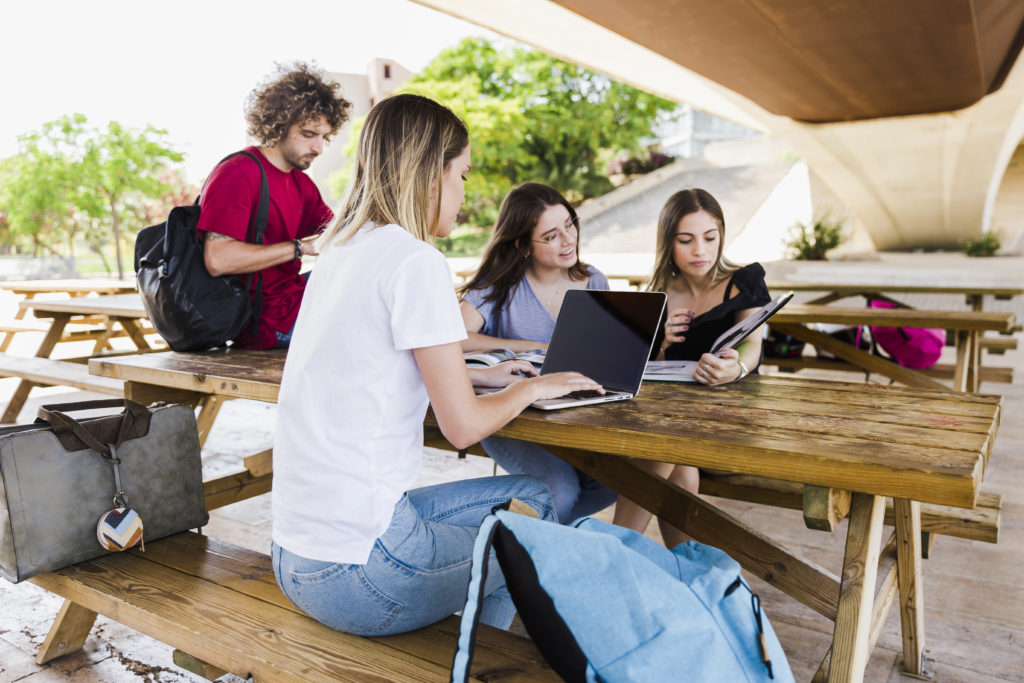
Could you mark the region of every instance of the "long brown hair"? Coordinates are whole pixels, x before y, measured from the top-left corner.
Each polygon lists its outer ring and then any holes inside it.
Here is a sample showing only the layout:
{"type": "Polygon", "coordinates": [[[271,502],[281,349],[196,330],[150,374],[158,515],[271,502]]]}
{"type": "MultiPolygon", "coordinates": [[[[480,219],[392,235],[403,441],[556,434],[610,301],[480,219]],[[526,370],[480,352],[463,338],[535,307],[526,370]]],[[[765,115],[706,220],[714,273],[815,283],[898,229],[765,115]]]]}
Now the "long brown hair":
{"type": "MultiPolygon", "coordinates": [[[[492,235],[489,240],[479,267],[469,281],[458,289],[459,298],[474,289],[493,288],[485,300],[492,301],[497,308],[503,307],[512,289],[519,284],[526,273],[530,260],[530,239],[541,215],[551,206],[563,205],[578,226],[578,216],[571,204],[554,188],[540,183],[524,183],[512,189],[502,201],[492,235]]],[[[578,260],[569,270],[569,277],[574,280],[582,280],[589,277],[589,267],[579,259],[579,240],[577,231],[576,255],[578,260]]]]}
{"type": "Polygon", "coordinates": [[[376,225],[397,224],[422,241],[431,242],[436,232],[440,211],[431,225],[428,215],[432,192],[438,208],[442,205],[442,175],[452,160],[460,155],[469,143],[468,132],[464,123],[446,107],[428,98],[412,94],[399,94],[381,100],[367,115],[358,143],[355,172],[337,215],[318,243],[322,249],[334,242],[345,243],[368,221],[376,225]]]}
{"type": "Polygon", "coordinates": [[[719,233],[719,245],[717,257],[709,274],[711,283],[718,283],[726,276],[739,269],[738,265],[724,258],[725,228],[724,214],[717,200],[705,190],[697,188],[678,191],[666,201],[659,215],[656,252],[656,263],[648,291],[666,291],[679,272],[673,260],[673,248],[679,223],[685,216],[702,211],[708,213],[717,225],[719,233]]]}

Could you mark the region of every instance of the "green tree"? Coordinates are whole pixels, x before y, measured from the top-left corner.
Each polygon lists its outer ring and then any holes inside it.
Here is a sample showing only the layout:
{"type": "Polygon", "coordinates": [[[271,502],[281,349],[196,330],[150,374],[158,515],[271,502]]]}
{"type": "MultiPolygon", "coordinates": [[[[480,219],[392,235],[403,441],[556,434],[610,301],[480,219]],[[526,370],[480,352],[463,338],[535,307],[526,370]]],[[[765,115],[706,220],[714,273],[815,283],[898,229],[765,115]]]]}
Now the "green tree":
{"type": "Polygon", "coordinates": [[[642,138],[648,135],[659,112],[672,110],[676,104],[599,74],[522,46],[499,49],[483,38],[467,38],[455,47],[443,51],[403,88],[430,96],[452,107],[469,125],[473,144],[474,170],[467,191],[467,207],[482,219],[495,209],[510,186],[527,180],[548,183],[576,202],[612,189],[601,162],[615,152],[637,152],[642,138]]]}
{"type": "MultiPolygon", "coordinates": [[[[648,135],[659,112],[673,110],[676,104],[598,74],[522,46],[498,49],[483,38],[467,38],[456,46],[443,51],[401,90],[426,95],[446,104],[465,120],[470,130],[474,168],[469,177],[465,209],[459,221],[481,227],[493,224],[500,201],[513,185],[531,180],[554,186],[575,203],[612,189],[602,162],[617,152],[637,152],[642,138],[648,135]]],[[[331,177],[332,190],[341,195],[352,171],[345,168],[331,177]]],[[[354,121],[346,155],[353,153],[362,122],[354,121]]]]}
{"type": "Polygon", "coordinates": [[[82,196],[79,169],[73,159],[78,155],[84,115],[73,115],[46,124],[38,131],[19,136],[19,153],[0,162],[0,205],[8,221],[10,238],[23,246],[28,243],[34,256],[43,251],[59,257],[68,256],[73,258],[75,239],[86,218],[79,208],[85,200],[82,196]]]}
{"type": "Polygon", "coordinates": [[[13,233],[32,241],[34,253],[43,248],[57,255],[74,256],[75,242],[80,238],[102,257],[104,247],[113,242],[118,276],[124,276],[122,248],[143,225],[142,213],[133,209],[148,198],[156,198],[168,192],[167,172],[184,157],[169,147],[164,140],[166,132],[149,126],[140,131],[127,128],[114,121],[99,129],[89,128],[85,115],[73,114],[43,125],[40,130],[19,136],[19,153],[0,162],[0,207],[6,215],[13,233]]]}

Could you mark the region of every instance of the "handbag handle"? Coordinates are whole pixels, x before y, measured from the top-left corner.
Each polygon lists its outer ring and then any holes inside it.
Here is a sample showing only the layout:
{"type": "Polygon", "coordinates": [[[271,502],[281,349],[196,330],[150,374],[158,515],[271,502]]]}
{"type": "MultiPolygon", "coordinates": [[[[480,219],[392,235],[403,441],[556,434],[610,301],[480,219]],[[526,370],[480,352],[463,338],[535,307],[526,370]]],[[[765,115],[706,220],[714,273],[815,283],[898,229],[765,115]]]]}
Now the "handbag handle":
{"type": "Polygon", "coordinates": [[[138,402],[127,399],[106,399],[71,403],[42,405],[38,412],[39,419],[49,424],[58,438],[72,433],[88,447],[97,451],[106,458],[112,458],[110,445],[116,450],[124,441],[142,436],[148,432],[151,414],[147,407],[138,402]],[[86,427],[65,413],[70,412],[115,407],[124,407],[116,436],[112,444],[105,444],[86,427]]]}

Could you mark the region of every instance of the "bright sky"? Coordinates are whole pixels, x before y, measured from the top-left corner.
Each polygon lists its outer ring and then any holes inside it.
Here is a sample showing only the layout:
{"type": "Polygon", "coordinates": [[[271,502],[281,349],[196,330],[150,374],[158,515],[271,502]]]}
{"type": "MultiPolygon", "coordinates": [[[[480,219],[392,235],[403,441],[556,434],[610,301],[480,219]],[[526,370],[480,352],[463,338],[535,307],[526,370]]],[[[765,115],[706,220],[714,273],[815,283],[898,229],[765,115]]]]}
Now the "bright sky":
{"type": "Polygon", "coordinates": [[[392,59],[415,73],[440,51],[469,35],[494,36],[483,29],[406,0],[306,0],[297,4],[286,0],[179,0],[170,3],[147,0],[32,0],[0,4],[0,159],[17,152],[17,136],[65,114],[81,112],[94,126],[113,119],[138,129],[148,124],[167,130],[173,146],[187,155],[185,169],[191,181],[202,179],[217,160],[245,143],[243,106],[246,95],[278,62],[311,61],[328,71],[364,74],[368,62],[375,57],[392,59]]]}

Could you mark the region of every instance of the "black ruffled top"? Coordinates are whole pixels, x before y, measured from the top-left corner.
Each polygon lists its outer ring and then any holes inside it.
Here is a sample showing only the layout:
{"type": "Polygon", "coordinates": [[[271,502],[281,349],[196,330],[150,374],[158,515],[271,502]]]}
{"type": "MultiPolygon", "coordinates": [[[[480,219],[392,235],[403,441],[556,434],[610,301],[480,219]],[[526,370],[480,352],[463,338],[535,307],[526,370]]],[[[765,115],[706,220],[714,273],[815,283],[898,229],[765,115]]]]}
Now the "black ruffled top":
{"type": "MultiPolygon", "coordinates": [[[[707,352],[718,337],[736,323],[736,312],[753,308],[759,308],[770,302],[771,298],[765,283],[765,271],[761,265],[755,262],[741,268],[734,272],[726,289],[723,302],[704,313],[697,316],[691,321],[683,342],[670,345],[665,351],[665,360],[698,360],[702,354],[707,352]]],[[[663,340],[667,311],[661,321],[658,334],[653,347],[651,359],[655,358],[663,340]]]]}

